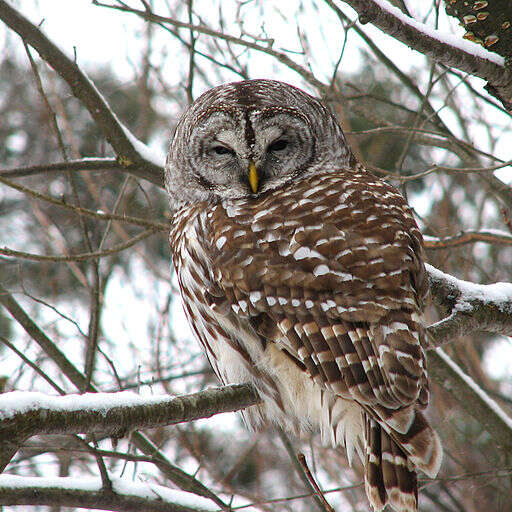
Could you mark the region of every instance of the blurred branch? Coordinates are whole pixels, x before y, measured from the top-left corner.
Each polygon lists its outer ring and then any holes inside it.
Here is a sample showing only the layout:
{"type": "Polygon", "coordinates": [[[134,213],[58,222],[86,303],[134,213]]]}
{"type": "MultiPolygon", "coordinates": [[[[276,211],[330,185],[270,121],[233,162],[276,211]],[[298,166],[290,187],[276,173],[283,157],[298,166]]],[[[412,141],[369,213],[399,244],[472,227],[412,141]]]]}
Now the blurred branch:
{"type": "Polygon", "coordinates": [[[13,250],[6,247],[0,247],[0,254],[7,256],[23,259],[35,261],[66,262],[71,261],[84,261],[99,258],[116,254],[132,246],[154,234],[157,231],[152,229],[148,229],[122,243],[113,246],[109,249],[87,253],[66,255],[40,255],[13,250]]]}
{"type": "MultiPolygon", "coordinates": [[[[86,158],[77,160],[70,160],[65,162],[61,162],[9,169],[0,169],[0,177],[13,178],[32,176],[46,172],[67,171],[101,171],[114,170],[126,173],[126,168],[121,165],[117,159],[113,158],[86,158]]],[[[137,175],[137,168],[134,166],[129,169],[131,174],[137,175]]],[[[155,184],[163,188],[163,177],[161,182],[155,184]]],[[[163,168],[161,172],[163,176],[163,168]]]]}
{"type": "Polygon", "coordinates": [[[487,90],[501,101],[506,109],[510,112],[512,111],[512,70],[503,65],[503,58],[487,52],[475,44],[474,53],[461,48],[466,42],[461,38],[459,40],[453,36],[441,33],[407,16],[387,2],[368,0],[343,0],[359,14],[360,23],[366,23],[370,22],[386,33],[410,47],[430,57],[434,60],[447,66],[455,68],[488,81],[487,90]],[[487,54],[484,59],[483,54],[487,54]]]}
{"type": "Polygon", "coordinates": [[[1,475],[0,480],[0,494],[2,505],[21,505],[58,506],[119,511],[172,512],[203,512],[219,510],[208,501],[202,498],[154,484],[148,484],[130,480],[112,479],[112,489],[103,488],[101,480],[89,478],[46,478],[26,477],[11,475],[1,475]]]}
{"type": "Polygon", "coordinates": [[[449,392],[464,411],[471,416],[493,436],[493,444],[499,446],[502,453],[509,453],[512,448],[512,418],[508,416],[494,400],[483,390],[441,349],[429,352],[428,367],[430,376],[444,389],[449,392]]]}
{"type": "Polygon", "coordinates": [[[116,153],[119,164],[128,172],[161,186],[163,181],[162,165],[157,165],[154,160],[143,153],[150,153],[149,148],[135,138],[119,120],[110,108],[107,102],[92,82],[76,63],[43,34],[41,30],[5,1],[0,0],[0,18],[7,26],[20,35],[24,42],[31,46],[40,54],[41,58],[49,64],[69,86],[75,96],[82,102],[116,153]]]}
{"type": "Polygon", "coordinates": [[[298,458],[298,454],[288,436],[280,427],[277,432],[285,448],[297,474],[303,483],[306,490],[311,494],[312,500],[314,502],[317,509],[322,512],[329,512],[329,504],[326,505],[314,488],[298,458]]]}
{"type": "Polygon", "coordinates": [[[427,236],[424,235],[424,244],[426,249],[431,250],[435,250],[446,249],[478,242],[484,242],[492,244],[512,245],[512,236],[504,232],[492,231],[484,231],[486,230],[476,231],[468,230],[452,236],[442,238],[427,236]]]}
{"type": "Polygon", "coordinates": [[[505,183],[495,176],[491,175],[489,176],[485,176],[482,181],[484,185],[500,199],[508,208],[512,209],[512,186],[505,183]]]}
{"type": "Polygon", "coordinates": [[[170,227],[166,224],[152,222],[146,219],[97,211],[95,211],[69,204],[60,198],[60,200],[48,195],[40,193],[1,177],[0,182],[11,188],[28,195],[36,199],[41,200],[72,211],[79,215],[83,215],[104,220],[115,220],[159,231],[168,231],[170,227]]]}

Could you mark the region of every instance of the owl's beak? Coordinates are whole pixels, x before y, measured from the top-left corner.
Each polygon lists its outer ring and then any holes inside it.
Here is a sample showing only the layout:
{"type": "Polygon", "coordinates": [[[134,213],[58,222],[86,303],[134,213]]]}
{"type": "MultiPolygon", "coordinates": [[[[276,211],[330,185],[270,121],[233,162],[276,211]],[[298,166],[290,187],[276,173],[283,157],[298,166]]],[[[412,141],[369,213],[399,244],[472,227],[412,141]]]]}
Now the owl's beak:
{"type": "Polygon", "coordinates": [[[249,183],[253,193],[257,193],[258,189],[259,181],[258,171],[257,171],[255,163],[251,160],[249,163],[249,183]]]}

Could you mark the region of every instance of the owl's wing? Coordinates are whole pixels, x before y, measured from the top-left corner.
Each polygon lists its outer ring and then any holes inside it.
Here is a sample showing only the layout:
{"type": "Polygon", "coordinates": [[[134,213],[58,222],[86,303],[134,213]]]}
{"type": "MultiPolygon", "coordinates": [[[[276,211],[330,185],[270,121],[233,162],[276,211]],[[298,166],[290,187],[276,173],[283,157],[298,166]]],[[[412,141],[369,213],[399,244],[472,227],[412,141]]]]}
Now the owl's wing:
{"type": "MultiPolygon", "coordinates": [[[[320,186],[306,188],[296,194],[308,194],[306,199],[274,197],[243,213],[244,217],[218,207],[212,219],[216,294],[224,295],[237,317],[246,317],[265,342],[274,342],[290,355],[317,383],[339,395],[370,406],[386,421],[386,409],[396,410],[415,402],[426,405],[428,397],[424,355],[419,342],[424,335],[419,306],[426,292],[425,270],[421,258],[421,237],[410,212],[399,194],[386,185],[380,194],[365,194],[368,185],[352,186],[352,193],[347,196],[346,185],[337,180],[327,183],[330,195],[320,186]],[[343,187],[334,198],[332,191],[336,186],[343,187]]],[[[393,412],[393,421],[400,423],[399,415],[393,412]]],[[[407,426],[390,425],[400,431],[407,426]]]]}

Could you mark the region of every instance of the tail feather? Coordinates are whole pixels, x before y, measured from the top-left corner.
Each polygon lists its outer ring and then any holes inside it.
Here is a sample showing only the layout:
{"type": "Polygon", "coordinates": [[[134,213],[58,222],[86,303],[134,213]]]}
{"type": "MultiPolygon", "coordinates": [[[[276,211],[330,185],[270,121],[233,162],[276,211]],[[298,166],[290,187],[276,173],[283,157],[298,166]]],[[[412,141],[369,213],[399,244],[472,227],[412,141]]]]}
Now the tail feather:
{"type": "Polygon", "coordinates": [[[398,512],[416,512],[418,499],[417,476],[415,470],[409,468],[407,457],[395,442],[375,420],[366,417],[366,433],[365,488],[366,492],[372,506],[375,510],[380,511],[388,504],[398,512]]]}
{"type": "Polygon", "coordinates": [[[442,449],[438,436],[430,426],[421,412],[417,411],[407,433],[399,433],[365,413],[365,490],[374,510],[381,511],[387,504],[397,512],[417,512],[418,494],[416,469],[420,469],[430,476],[436,476],[441,463],[442,449]]]}

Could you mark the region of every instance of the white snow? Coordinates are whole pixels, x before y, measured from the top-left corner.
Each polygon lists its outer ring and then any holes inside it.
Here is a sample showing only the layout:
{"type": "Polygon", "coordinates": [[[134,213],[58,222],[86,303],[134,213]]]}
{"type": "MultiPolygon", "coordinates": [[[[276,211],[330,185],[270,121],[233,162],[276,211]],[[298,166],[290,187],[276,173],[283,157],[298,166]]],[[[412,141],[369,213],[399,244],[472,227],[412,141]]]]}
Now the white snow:
{"type": "Polygon", "coordinates": [[[504,58],[497,54],[488,51],[479,45],[464,39],[458,35],[443,33],[406,15],[399,9],[391,4],[386,0],[373,0],[373,2],[381,7],[385,11],[399,19],[403,23],[408,25],[428,36],[434,38],[442,43],[459,49],[476,57],[484,59],[494,63],[500,66],[504,66],[504,58]]]}
{"type": "Polygon", "coordinates": [[[473,300],[479,300],[485,302],[491,302],[497,306],[502,312],[506,309],[512,310],[512,283],[497,282],[492,284],[484,285],[474,283],[458,279],[437,269],[431,265],[426,264],[426,268],[428,272],[438,279],[448,281],[462,293],[458,300],[455,309],[461,311],[467,310],[471,308],[470,303],[473,300]]]}
{"type": "Polygon", "coordinates": [[[512,420],[501,408],[497,403],[484,392],[472,378],[465,374],[459,366],[441,349],[437,348],[436,350],[439,355],[450,368],[459,375],[459,376],[486,404],[506,425],[506,426],[512,430],[512,420]]]}
{"type": "MultiPolygon", "coordinates": [[[[102,99],[106,107],[136,151],[146,160],[154,164],[155,165],[163,168],[165,164],[165,156],[155,149],[149,147],[134,136],[131,132],[120,120],[110,107],[106,99],[98,89],[93,81],[88,76],[84,69],[80,69],[83,75],[90,85],[95,91],[98,96],[102,99]]],[[[77,65],[77,67],[81,67],[77,65]]]]}
{"type": "Polygon", "coordinates": [[[71,394],[63,396],[52,396],[37,392],[14,391],[0,394],[0,420],[8,419],[17,414],[25,413],[32,410],[45,409],[57,411],[71,411],[95,410],[105,414],[113,408],[123,406],[151,405],[157,403],[164,403],[174,400],[170,395],[164,395],[142,396],[130,391],[111,393],[97,393],[71,394]]]}
{"type": "MultiPolygon", "coordinates": [[[[119,478],[111,478],[114,492],[121,495],[137,497],[143,499],[155,499],[160,500],[170,505],[175,504],[201,511],[218,511],[219,507],[206,498],[183,491],[170,489],[161,485],[145,483],[119,478]]],[[[80,491],[99,492],[103,486],[100,478],[81,478],[61,477],[49,478],[27,477],[3,474],[0,478],[0,488],[19,489],[34,488],[51,489],[63,489],[71,491],[80,491]]]]}
{"type": "Polygon", "coordinates": [[[151,148],[142,142],[133,135],[130,131],[114,114],[118,123],[133,146],[136,151],[146,160],[162,168],[165,166],[165,155],[163,155],[159,149],[151,148]]]}

